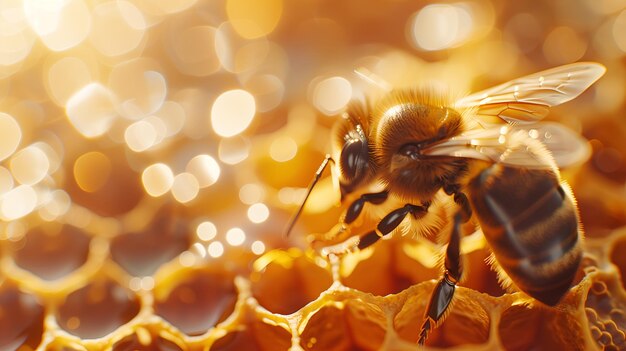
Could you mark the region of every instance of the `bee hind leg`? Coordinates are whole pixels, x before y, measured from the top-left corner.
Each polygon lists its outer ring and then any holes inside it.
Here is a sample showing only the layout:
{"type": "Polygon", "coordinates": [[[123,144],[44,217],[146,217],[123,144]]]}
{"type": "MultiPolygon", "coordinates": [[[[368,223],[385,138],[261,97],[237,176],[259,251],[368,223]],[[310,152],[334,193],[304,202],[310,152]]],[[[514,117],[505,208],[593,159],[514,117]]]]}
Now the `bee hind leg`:
{"type": "Polygon", "coordinates": [[[431,331],[443,322],[447,316],[448,309],[453,299],[457,283],[461,278],[463,270],[460,253],[461,229],[462,225],[466,220],[467,215],[461,209],[454,217],[454,221],[451,236],[447,247],[444,265],[445,269],[442,277],[431,294],[430,300],[426,310],[418,341],[420,345],[424,344],[431,331]]]}

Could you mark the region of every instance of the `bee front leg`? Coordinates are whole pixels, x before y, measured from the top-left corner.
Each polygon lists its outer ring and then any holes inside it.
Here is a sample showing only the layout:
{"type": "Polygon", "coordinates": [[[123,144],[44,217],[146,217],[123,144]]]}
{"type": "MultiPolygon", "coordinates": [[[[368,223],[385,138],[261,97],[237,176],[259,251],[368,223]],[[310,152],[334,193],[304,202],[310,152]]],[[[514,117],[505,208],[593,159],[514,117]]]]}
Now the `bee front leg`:
{"type": "Polygon", "coordinates": [[[351,203],[346,212],[346,214],[343,220],[344,224],[349,224],[356,220],[360,214],[366,202],[368,202],[377,205],[383,203],[387,199],[388,195],[388,191],[383,191],[376,193],[369,193],[361,195],[358,199],[351,203]]]}
{"type": "Polygon", "coordinates": [[[323,248],[322,253],[326,255],[331,254],[342,254],[357,249],[362,250],[374,244],[385,235],[387,235],[397,228],[407,215],[410,214],[417,218],[424,215],[428,210],[430,203],[426,203],[422,205],[405,204],[407,205],[394,210],[385,216],[378,224],[376,229],[368,232],[362,236],[349,239],[343,243],[323,248]]]}
{"type": "Polygon", "coordinates": [[[450,238],[446,252],[443,276],[436,286],[431,295],[425,314],[419,337],[418,344],[423,345],[431,331],[445,320],[449,306],[452,302],[457,283],[461,278],[463,269],[460,255],[461,227],[467,220],[467,216],[462,209],[454,215],[454,221],[450,238]]]}

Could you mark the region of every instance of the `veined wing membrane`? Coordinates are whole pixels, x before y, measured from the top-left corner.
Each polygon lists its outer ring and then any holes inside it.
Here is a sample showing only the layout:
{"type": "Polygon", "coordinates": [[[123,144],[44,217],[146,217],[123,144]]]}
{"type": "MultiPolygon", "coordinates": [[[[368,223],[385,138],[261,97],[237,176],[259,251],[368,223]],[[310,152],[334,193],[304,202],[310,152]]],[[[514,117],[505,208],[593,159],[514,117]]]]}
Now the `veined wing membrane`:
{"type": "Polygon", "coordinates": [[[458,108],[476,108],[476,119],[484,125],[494,124],[497,120],[495,116],[505,122],[528,123],[533,123],[543,118],[548,113],[549,107],[561,104],[573,99],[582,93],[605,73],[606,69],[602,64],[588,62],[580,62],[554,68],[519,78],[486,90],[472,94],[457,101],[455,105],[458,108]]]}
{"type": "Polygon", "coordinates": [[[557,166],[563,168],[584,162],[590,155],[590,148],[586,140],[574,132],[559,123],[547,122],[530,125],[503,126],[485,129],[478,129],[469,131],[457,136],[432,145],[421,151],[423,156],[446,156],[477,159],[519,167],[534,168],[552,168],[555,161],[557,166]]]}

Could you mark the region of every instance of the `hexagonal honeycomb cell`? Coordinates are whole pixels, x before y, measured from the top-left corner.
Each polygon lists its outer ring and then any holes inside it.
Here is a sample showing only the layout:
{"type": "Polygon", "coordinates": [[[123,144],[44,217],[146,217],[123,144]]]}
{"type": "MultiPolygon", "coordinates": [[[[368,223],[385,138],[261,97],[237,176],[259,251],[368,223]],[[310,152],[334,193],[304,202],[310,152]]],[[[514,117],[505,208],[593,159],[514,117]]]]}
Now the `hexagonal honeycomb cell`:
{"type": "Polygon", "coordinates": [[[547,350],[626,350],[626,121],[626,8],[618,1],[556,1],[544,3],[500,0],[434,1],[363,1],[202,0],[66,0],[62,1],[0,0],[0,351],[194,351],[547,350]],[[283,234],[329,148],[334,125],[352,100],[376,99],[391,89],[424,86],[440,87],[453,99],[539,70],[579,61],[596,61],[607,67],[606,75],[575,100],[553,108],[545,119],[561,123],[589,140],[589,158],[561,171],[576,197],[584,231],[584,257],[573,286],[556,306],[548,307],[519,292],[501,287],[496,271],[487,264],[492,253],[482,233],[470,222],[460,244],[466,271],[445,322],[432,331],[423,348],[417,345],[425,309],[437,281],[442,275],[446,232],[424,237],[395,234],[364,250],[326,256],[320,250],[376,227],[379,214],[367,204],[363,215],[347,229],[338,225],[346,211],[332,171],[323,171],[289,237],[283,234]]]}

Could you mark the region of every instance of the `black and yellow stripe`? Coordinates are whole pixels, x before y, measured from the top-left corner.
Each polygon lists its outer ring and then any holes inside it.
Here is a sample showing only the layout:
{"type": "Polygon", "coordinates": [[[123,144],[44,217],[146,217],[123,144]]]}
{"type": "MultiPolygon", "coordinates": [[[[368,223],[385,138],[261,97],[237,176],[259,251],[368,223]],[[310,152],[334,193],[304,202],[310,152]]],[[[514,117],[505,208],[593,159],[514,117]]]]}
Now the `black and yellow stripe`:
{"type": "Polygon", "coordinates": [[[578,216],[575,203],[560,183],[557,174],[550,170],[533,170],[495,165],[484,171],[470,182],[468,191],[474,212],[491,247],[497,262],[517,287],[532,297],[548,305],[555,305],[570,287],[577,271],[582,255],[578,216]]]}

